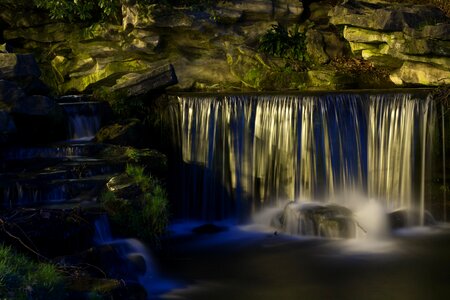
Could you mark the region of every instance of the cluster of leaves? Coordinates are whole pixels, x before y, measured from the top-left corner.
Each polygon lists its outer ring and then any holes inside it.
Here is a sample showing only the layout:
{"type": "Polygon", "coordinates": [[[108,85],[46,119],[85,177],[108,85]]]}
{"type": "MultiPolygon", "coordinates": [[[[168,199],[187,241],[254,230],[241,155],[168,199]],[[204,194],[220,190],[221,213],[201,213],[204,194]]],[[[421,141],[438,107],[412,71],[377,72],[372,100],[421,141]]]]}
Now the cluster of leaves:
{"type": "Polygon", "coordinates": [[[278,58],[284,58],[291,62],[290,65],[295,65],[299,63],[302,65],[306,65],[309,60],[306,49],[305,34],[300,31],[297,25],[288,30],[287,28],[280,24],[275,24],[260,38],[259,51],[278,58]]]}
{"type": "Polygon", "coordinates": [[[0,244],[0,299],[60,299],[64,298],[64,282],[63,278],[54,266],[50,264],[37,263],[20,254],[14,252],[10,247],[0,244]]]}
{"type": "Polygon", "coordinates": [[[116,226],[119,234],[128,235],[132,235],[147,241],[156,241],[158,237],[164,233],[169,219],[168,199],[165,189],[157,179],[145,173],[144,167],[133,164],[128,164],[126,168],[126,172],[139,187],[142,192],[138,199],[125,199],[117,198],[114,193],[109,191],[102,194],[101,200],[112,221],[116,226]]]}
{"type": "Polygon", "coordinates": [[[116,20],[120,12],[121,4],[121,0],[33,0],[35,6],[48,12],[50,18],[57,20],[63,20],[71,22],[82,21],[116,20]]]}
{"type": "MultiPolygon", "coordinates": [[[[76,22],[81,21],[92,22],[108,20],[113,21],[117,21],[120,19],[122,0],[32,0],[35,6],[46,11],[52,19],[58,20],[62,20],[70,22],[76,22]]],[[[192,7],[202,9],[210,7],[214,4],[215,0],[136,0],[128,2],[134,2],[144,5],[157,4],[161,4],[173,6],[179,6],[192,7]]]]}

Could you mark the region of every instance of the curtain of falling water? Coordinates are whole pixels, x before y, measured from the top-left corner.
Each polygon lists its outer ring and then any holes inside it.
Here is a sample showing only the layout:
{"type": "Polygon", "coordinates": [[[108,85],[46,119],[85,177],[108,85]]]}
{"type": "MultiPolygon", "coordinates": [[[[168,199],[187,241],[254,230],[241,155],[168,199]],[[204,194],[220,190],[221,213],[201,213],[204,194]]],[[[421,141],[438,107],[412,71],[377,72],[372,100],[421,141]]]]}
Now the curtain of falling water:
{"type": "Polygon", "coordinates": [[[172,115],[175,141],[182,161],[179,186],[182,190],[183,203],[179,210],[183,216],[205,219],[215,219],[246,215],[268,204],[276,204],[282,201],[295,199],[329,201],[337,201],[347,194],[358,192],[382,201],[388,209],[407,207],[423,208],[423,187],[417,191],[412,187],[424,181],[426,159],[430,153],[432,130],[435,114],[432,101],[415,98],[408,94],[364,95],[351,94],[331,94],[320,96],[228,96],[206,97],[178,97],[172,115]]]}
{"type": "Polygon", "coordinates": [[[383,202],[386,208],[390,210],[401,208],[413,208],[419,210],[423,216],[425,201],[425,175],[427,171],[427,161],[430,162],[433,131],[435,127],[436,115],[434,104],[430,98],[424,99],[414,99],[409,93],[390,96],[380,95],[370,97],[369,104],[368,161],[368,195],[383,202]]]}

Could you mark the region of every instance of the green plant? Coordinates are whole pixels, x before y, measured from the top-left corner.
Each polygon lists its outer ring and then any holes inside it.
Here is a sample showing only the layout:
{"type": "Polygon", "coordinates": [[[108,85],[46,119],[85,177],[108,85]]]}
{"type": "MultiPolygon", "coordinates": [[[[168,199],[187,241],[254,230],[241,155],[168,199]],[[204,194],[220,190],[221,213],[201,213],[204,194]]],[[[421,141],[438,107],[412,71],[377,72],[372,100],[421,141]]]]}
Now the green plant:
{"type": "Polygon", "coordinates": [[[125,151],[125,155],[129,160],[134,162],[138,162],[141,156],[142,156],[139,150],[132,147],[127,147],[125,151]]]}
{"type": "Polygon", "coordinates": [[[70,22],[79,21],[94,21],[112,19],[117,20],[120,13],[121,1],[117,0],[32,0],[36,6],[48,12],[50,18],[57,20],[65,20],[70,22]]]}
{"type": "Polygon", "coordinates": [[[139,187],[142,193],[137,199],[125,199],[117,198],[114,193],[110,191],[104,192],[101,196],[100,200],[118,231],[119,234],[130,235],[130,234],[148,241],[155,241],[160,235],[164,233],[168,222],[169,211],[166,191],[159,181],[150,175],[145,174],[145,168],[141,166],[132,164],[128,164],[126,168],[126,172],[139,187]]]}
{"type": "Polygon", "coordinates": [[[305,34],[300,31],[298,25],[289,30],[281,24],[276,24],[263,35],[260,39],[259,51],[279,58],[283,58],[291,61],[291,65],[299,64],[306,66],[309,60],[306,50],[305,34]]]}
{"type": "Polygon", "coordinates": [[[127,164],[126,168],[126,172],[137,184],[143,192],[147,192],[153,189],[156,181],[155,180],[151,175],[146,175],[145,172],[145,168],[141,166],[132,164],[127,164]]]}
{"type": "Polygon", "coordinates": [[[40,263],[35,262],[23,255],[14,252],[10,247],[0,244],[0,299],[62,299],[64,294],[64,282],[63,278],[54,266],[50,264],[40,263]]]}
{"type": "Polygon", "coordinates": [[[156,183],[152,193],[146,193],[143,199],[144,203],[143,216],[151,216],[151,218],[147,218],[146,222],[150,222],[150,225],[153,230],[155,234],[160,235],[164,233],[168,222],[168,206],[167,195],[164,188],[158,183],[156,183]]]}

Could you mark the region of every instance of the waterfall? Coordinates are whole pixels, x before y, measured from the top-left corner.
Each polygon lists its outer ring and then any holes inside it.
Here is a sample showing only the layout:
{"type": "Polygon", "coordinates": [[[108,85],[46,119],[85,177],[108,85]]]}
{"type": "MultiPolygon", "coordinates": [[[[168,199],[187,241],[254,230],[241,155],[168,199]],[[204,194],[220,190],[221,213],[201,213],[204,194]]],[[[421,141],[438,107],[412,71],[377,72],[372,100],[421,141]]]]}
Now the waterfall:
{"type": "Polygon", "coordinates": [[[69,120],[69,140],[75,140],[80,141],[84,140],[88,141],[93,139],[95,135],[100,128],[100,118],[101,114],[99,110],[100,110],[100,104],[97,102],[69,102],[65,103],[60,103],[67,115],[69,120]]]}
{"type": "Polygon", "coordinates": [[[179,181],[174,184],[183,189],[180,193],[181,201],[176,210],[181,217],[211,220],[233,217],[243,218],[267,206],[294,200],[346,203],[354,193],[368,199],[376,199],[389,211],[408,208],[425,211],[425,178],[429,172],[436,118],[435,104],[429,96],[423,94],[401,93],[373,94],[369,93],[333,93],[329,94],[256,96],[251,95],[185,96],[173,96],[175,104],[171,108],[171,114],[174,141],[179,162],[179,181]]]}

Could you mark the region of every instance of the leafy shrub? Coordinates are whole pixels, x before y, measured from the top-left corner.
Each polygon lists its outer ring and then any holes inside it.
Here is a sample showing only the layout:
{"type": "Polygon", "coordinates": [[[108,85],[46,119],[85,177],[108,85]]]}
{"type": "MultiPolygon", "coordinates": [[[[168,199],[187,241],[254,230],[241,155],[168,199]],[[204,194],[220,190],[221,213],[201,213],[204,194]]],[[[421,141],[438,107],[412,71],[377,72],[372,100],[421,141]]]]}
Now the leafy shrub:
{"type": "Polygon", "coordinates": [[[138,185],[142,193],[137,199],[125,199],[117,198],[114,193],[109,191],[102,194],[101,201],[107,211],[119,234],[128,235],[132,235],[148,241],[155,241],[158,237],[164,233],[168,222],[168,203],[166,191],[159,181],[150,175],[145,174],[145,169],[141,166],[132,164],[128,164],[126,168],[127,175],[133,178],[134,182],[138,185]]]}
{"type": "Polygon", "coordinates": [[[298,26],[296,25],[290,30],[280,24],[276,24],[263,35],[260,40],[259,50],[264,53],[280,58],[283,58],[291,61],[291,65],[295,62],[305,65],[309,60],[306,50],[305,34],[300,31],[298,26]]]}
{"type": "Polygon", "coordinates": [[[98,17],[100,20],[113,19],[117,19],[120,13],[121,1],[119,0],[33,0],[36,7],[46,10],[49,14],[50,18],[57,20],[65,20],[70,22],[79,21],[98,21],[98,17]]]}
{"type": "MultiPolygon", "coordinates": [[[[50,18],[57,20],[62,20],[70,22],[85,21],[90,22],[94,22],[102,20],[113,20],[117,22],[119,21],[121,14],[121,0],[32,0],[35,6],[48,12],[50,18]]],[[[213,5],[215,1],[213,0],[135,0],[135,2],[145,5],[156,4],[162,4],[174,6],[179,6],[190,7],[200,9],[204,9],[213,5]]]]}
{"type": "Polygon", "coordinates": [[[0,299],[51,299],[62,299],[64,294],[64,285],[63,278],[52,264],[37,263],[20,254],[16,253],[9,247],[0,244],[0,299]]]}

